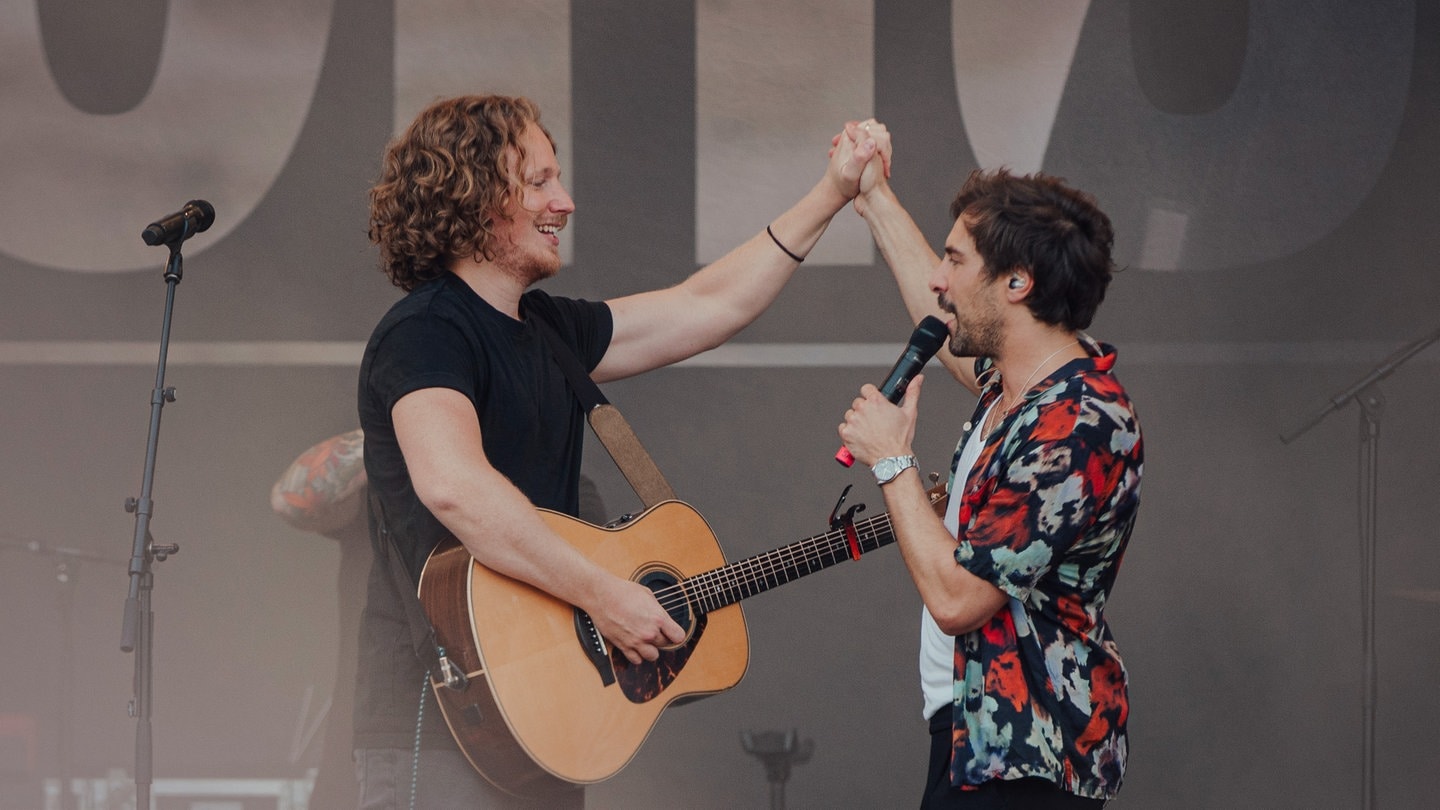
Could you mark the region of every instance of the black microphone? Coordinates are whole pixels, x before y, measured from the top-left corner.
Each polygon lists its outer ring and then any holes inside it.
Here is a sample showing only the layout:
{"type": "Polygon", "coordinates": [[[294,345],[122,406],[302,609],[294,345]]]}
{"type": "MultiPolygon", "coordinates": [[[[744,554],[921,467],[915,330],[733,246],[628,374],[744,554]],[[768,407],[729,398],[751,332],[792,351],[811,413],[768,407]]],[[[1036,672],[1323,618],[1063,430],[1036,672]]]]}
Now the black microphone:
{"type": "Polygon", "coordinates": [[[180,242],[209,228],[214,221],[215,211],[211,204],[203,200],[191,200],[179,211],[169,215],[149,225],[141,235],[145,243],[152,246],[165,245],[180,242]]]}
{"type": "MultiPolygon", "coordinates": [[[[899,404],[910,381],[936,353],[948,336],[948,329],[941,320],[933,316],[927,316],[918,324],[905,348],[878,391],[892,403],[899,404]]],[[[836,454],[834,459],[848,468],[855,462],[848,448],[842,446],[836,454]]]]}

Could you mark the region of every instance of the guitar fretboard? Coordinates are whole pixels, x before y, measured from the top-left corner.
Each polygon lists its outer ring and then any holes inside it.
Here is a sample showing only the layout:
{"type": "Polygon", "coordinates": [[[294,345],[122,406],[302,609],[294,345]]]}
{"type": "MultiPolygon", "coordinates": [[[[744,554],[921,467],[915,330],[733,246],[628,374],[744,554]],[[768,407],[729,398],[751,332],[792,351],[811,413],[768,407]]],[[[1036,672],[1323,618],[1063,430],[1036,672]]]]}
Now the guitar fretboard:
{"type": "MultiPolygon", "coordinates": [[[[818,535],[687,578],[673,587],[683,589],[692,608],[701,613],[713,611],[852,558],[845,530],[841,528],[818,535]]],[[[866,553],[893,543],[895,539],[889,513],[853,523],[860,553],[866,553]]]]}

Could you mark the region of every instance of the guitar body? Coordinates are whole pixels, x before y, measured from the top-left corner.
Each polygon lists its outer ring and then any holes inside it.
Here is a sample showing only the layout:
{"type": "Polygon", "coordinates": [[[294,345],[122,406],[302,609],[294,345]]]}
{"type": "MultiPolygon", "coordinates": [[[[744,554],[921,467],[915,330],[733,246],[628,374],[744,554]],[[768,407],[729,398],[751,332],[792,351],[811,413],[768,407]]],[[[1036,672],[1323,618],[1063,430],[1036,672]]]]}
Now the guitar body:
{"type": "MultiPolygon", "coordinates": [[[[610,778],[632,759],[666,707],[679,700],[713,694],[737,686],[748,667],[748,632],[738,603],[708,612],[662,601],[688,634],[685,642],[662,652],[661,660],[633,666],[617,652],[599,649],[587,616],[543,591],[496,573],[477,563],[453,538],[433,551],[421,575],[420,599],[448,656],[469,679],[463,689],[447,688],[436,674],[432,685],[448,727],[473,766],[492,784],[515,795],[534,796],[610,778]]],[[[600,528],[559,513],[540,510],[545,523],[587,557],[614,574],[661,589],[687,577],[724,566],[725,558],[709,525],[693,508],[679,501],[665,501],[617,529],[600,528]]]]}

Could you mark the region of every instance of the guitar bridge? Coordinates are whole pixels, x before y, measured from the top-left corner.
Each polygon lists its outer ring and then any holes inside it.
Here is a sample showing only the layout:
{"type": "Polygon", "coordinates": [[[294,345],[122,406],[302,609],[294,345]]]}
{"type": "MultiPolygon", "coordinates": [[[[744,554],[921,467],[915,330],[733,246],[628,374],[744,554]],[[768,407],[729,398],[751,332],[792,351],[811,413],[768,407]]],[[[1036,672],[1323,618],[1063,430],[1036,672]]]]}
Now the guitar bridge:
{"type": "Polygon", "coordinates": [[[615,683],[615,674],[610,658],[608,645],[596,629],[591,618],[582,609],[574,608],[574,620],[577,637],[586,657],[596,669],[604,687],[615,683]]]}

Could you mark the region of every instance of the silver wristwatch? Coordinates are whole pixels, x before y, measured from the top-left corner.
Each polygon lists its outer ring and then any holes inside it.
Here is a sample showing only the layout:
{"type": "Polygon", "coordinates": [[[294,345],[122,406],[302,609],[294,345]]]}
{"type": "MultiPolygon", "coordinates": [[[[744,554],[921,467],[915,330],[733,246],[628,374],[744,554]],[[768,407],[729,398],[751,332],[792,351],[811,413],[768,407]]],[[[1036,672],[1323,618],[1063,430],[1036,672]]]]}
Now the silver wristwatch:
{"type": "Polygon", "coordinates": [[[878,485],[883,485],[889,483],[907,469],[918,466],[917,461],[914,455],[885,457],[880,459],[871,467],[878,485]]]}

